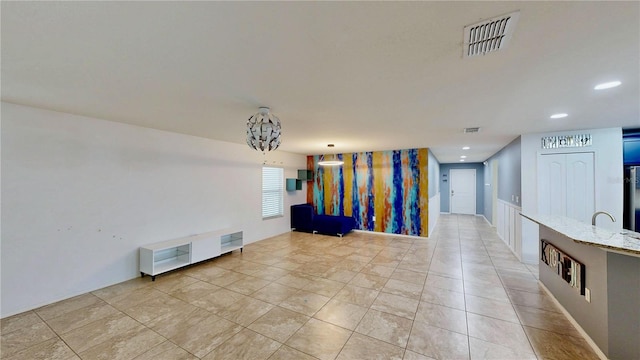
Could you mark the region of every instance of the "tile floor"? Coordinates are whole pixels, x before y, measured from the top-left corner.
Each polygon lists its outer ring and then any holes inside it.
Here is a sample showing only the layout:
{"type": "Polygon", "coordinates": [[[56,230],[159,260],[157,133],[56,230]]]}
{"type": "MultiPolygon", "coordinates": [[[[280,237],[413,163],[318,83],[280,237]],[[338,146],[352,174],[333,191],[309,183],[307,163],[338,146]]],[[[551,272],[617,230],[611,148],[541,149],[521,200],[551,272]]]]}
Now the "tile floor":
{"type": "Polygon", "coordinates": [[[135,279],[4,319],[1,323],[1,359],[135,359],[139,360],[224,359],[340,359],[598,359],[585,341],[537,285],[537,268],[520,264],[484,220],[473,216],[442,215],[433,236],[428,239],[388,236],[357,232],[341,238],[292,232],[247,245],[243,253],[235,252],[201,264],[160,276],[153,283],[149,277],[135,279]]]}

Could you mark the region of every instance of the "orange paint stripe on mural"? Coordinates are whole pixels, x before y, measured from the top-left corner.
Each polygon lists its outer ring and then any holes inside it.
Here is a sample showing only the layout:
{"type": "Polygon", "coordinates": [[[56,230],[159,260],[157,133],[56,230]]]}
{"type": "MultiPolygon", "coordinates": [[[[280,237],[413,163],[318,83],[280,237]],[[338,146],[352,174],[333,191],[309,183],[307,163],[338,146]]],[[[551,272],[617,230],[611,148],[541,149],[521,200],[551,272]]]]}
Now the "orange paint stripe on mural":
{"type": "Polygon", "coordinates": [[[383,232],[385,227],[386,221],[384,214],[385,202],[384,174],[382,169],[389,165],[384,165],[384,157],[382,152],[373,152],[372,156],[373,170],[374,184],[373,188],[374,204],[374,215],[376,218],[374,225],[374,231],[379,232],[383,232]]]}
{"type": "Polygon", "coordinates": [[[429,167],[428,160],[428,148],[418,149],[418,158],[421,171],[420,172],[420,183],[419,187],[420,195],[420,206],[421,228],[421,232],[420,236],[428,237],[428,220],[429,216],[428,211],[429,194],[428,171],[429,167]]]}
{"type": "Polygon", "coordinates": [[[352,154],[343,154],[343,160],[344,162],[343,167],[344,189],[344,196],[343,200],[344,208],[344,216],[353,216],[353,208],[352,204],[353,190],[353,176],[354,178],[353,169],[353,158],[352,154]]]}

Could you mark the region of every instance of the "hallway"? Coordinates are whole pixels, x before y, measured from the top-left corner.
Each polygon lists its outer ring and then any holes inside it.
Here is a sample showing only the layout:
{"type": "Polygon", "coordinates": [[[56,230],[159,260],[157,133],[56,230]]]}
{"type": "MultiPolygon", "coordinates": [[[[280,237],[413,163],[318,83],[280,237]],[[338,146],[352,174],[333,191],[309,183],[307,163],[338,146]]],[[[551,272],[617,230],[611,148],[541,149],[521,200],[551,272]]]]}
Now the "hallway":
{"type": "Polygon", "coordinates": [[[237,252],[162,276],[152,283],[149,277],[135,279],[11,317],[2,320],[1,359],[327,359],[598,359],[585,341],[537,284],[537,267],[523,265],[516,259],[483,218],[469,215],[442,215],[431,238],[396,237],[355,231],[343,238],[292,232],[247,245],[243,253],[237,252]]]}

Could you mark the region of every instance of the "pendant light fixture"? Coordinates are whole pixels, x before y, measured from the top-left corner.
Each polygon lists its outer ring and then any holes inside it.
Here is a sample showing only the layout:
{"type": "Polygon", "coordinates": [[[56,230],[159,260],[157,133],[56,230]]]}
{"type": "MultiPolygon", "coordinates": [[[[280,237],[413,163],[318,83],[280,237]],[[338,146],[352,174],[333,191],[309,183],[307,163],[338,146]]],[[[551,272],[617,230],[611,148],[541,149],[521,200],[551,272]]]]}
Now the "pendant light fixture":
{"type": "Polygon", "coordinates": [[[247,144],[255,150],[262,151],[272,151],[277,149],[281,142],[281,124],[279,119],[271,113],[269,107],[260,107],[258,112],[250,117],[247,122],[247,144]]]}
{"type": "MultiPolygon", "coordinates": [[[[336,154],[332,155],[334,156],[330,156],[320,155],[320,160],[319,158],[318,165],[321,166],[340,166],[344,164],[344,161],[340,160],[336,154]]],[[[333,144],[326,145],[330,148],[332,148],[336,146],[333,144]]]]}

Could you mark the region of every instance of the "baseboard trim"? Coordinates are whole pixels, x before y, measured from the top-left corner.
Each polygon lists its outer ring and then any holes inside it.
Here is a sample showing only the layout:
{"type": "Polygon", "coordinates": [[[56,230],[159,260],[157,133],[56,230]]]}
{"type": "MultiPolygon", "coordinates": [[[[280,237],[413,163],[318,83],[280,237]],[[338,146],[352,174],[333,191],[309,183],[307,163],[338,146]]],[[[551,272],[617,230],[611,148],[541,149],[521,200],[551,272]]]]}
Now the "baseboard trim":
{"type": "Polygon", "coordinates": [[[590,346],[598,356],[602,360],[608,360],[607,356],[605,355],[597,345],[586,332],[571,315],[560,303],[546,286],[539,280],[537,281],[542,288],[552,300],[555,304],[568,319],[576,329],[583,337],[590,346]]]}

